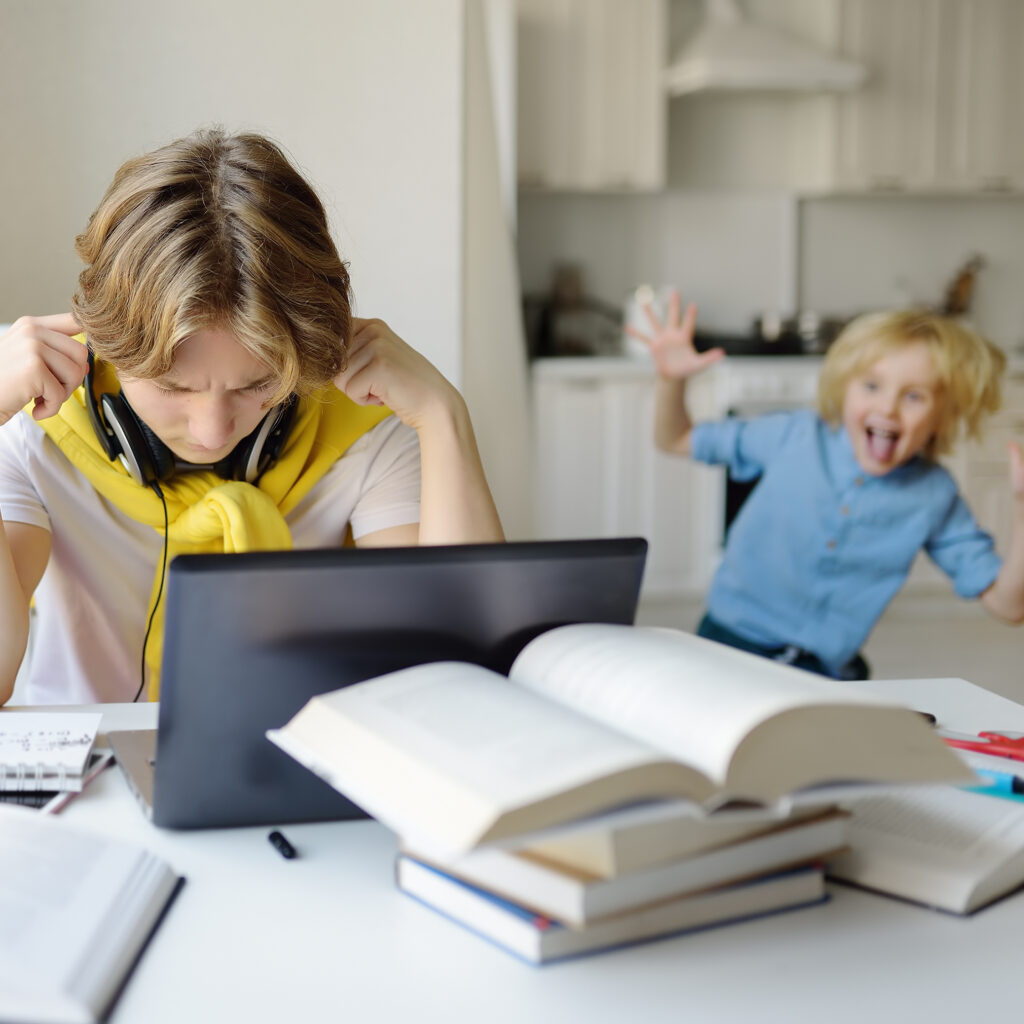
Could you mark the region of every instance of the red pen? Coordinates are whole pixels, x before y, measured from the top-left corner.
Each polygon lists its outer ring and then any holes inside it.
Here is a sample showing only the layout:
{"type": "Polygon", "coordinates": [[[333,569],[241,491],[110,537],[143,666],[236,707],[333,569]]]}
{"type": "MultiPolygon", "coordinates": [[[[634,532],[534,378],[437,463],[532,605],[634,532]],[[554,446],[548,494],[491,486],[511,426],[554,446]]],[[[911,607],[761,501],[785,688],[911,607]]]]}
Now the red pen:
{"type": "Polygon", "coordinates": [[[990,731],[980,731],[977,735],[940,732],[941,738],[950,746],[1014,760],[1024,761],[1024,733],[1005,733],[990,731]]]}

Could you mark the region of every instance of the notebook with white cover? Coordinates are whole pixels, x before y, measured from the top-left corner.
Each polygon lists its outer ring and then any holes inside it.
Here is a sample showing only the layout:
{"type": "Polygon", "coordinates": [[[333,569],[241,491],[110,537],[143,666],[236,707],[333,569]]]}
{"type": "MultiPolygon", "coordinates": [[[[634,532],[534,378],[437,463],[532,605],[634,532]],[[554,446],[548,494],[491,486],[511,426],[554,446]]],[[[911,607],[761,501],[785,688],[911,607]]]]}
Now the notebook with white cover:
{"type": "Polygon", "coordinates": [[[102,716],[98,713],[82,712],[0,712],[0,791],[79,791],[102,716]]]}

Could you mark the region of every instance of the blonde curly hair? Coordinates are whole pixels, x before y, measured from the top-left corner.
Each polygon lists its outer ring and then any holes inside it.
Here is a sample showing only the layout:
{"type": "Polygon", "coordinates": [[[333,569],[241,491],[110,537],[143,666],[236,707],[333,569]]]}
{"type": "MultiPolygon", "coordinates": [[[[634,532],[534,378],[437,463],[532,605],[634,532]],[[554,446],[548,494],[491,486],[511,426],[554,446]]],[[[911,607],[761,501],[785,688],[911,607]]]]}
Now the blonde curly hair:
{"type": "Polygon", "coordinates": [[[123,164],[75,245],[84,264],[72,309],[97,355],[128,376],[153,379],[169,371],[177,344],[198,331],[217,327],[230,330],[249,353],[267,365],[280,382],[267,404],[276,404],[292,393],[307,394],[327,384],[344,367],[351,328],[350,278],[331,238],[324,207],[315,192],[275,143],[259,134],[231,134],[206,128],[123,164]]]}
{"type": "Polygon", "coordinates": [[[847,387],[851,380],[891,352],[911,343],[924,342],[931,352],[942,389],[939,427],[923,453],[931,460],[950,451],[961,431],[974,438],[979,438],[984,417],[998,410],[1001,402],[1000,380],[1007,358],[997,346],[953,318],[923,309],[865,314],[849,323],[828,350],[818,382],[818,403],[821,416],[832,425],[840,424],[847,387]]]}

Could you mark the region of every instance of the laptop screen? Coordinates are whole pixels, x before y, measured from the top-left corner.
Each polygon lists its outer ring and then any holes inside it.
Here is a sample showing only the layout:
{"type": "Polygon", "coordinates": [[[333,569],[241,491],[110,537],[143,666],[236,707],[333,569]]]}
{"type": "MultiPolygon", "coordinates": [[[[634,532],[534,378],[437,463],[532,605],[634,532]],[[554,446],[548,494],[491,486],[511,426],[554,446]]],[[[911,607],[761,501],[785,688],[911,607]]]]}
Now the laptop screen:
{"type": "Polygon", "coordinates": [[[647,546],[641,537],[405,548],[340,549],[178,556],[169,567],[153,814],[154,823],[174,828],[276,823],[360,815],[357,808],[270,743],[263,733],[286,723],[312,696],[410,665],[435,660],[469,660],[505,673],[524,644],[543,631],[569,622],[634,622],[647,546]]]}

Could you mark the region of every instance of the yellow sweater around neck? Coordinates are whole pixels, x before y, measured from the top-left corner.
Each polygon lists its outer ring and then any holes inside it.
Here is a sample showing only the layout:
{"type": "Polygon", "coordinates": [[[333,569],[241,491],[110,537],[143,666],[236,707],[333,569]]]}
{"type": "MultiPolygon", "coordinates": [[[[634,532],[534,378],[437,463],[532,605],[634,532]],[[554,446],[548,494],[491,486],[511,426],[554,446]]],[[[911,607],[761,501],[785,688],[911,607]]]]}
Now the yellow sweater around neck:
{"type": "MultiPolygon", "coordinates": [[[[168,560],[181,553],[214,553],[290,549],[291,537],[285,518],[353,443],[391,412],[382,406],[361,407],[332,386],[301,400],[280,458],[254,484],[224,480],[207,470],[184,473],[160,485],[167,504],[168,560]]],[[[118,459],[110,462],[96,436],[86,410],[84,384],[65,402],[56,416],[40,422],[42,429],[104,499],[131,518],[164,533],[164,508],[155,491],[135,481],[118,459]]],[[[146,647],[146,664],[149,670],[148,699],[158,699],[163,635],[163,604],[161,600],[146,647]]],[[[96,362],[96,375],[99,393],[116,393],[120,386],[112,367],[96,362]]],[[[157,599],[161,573],[158,563],[147,609],[147,622],[157,599]]]]}

